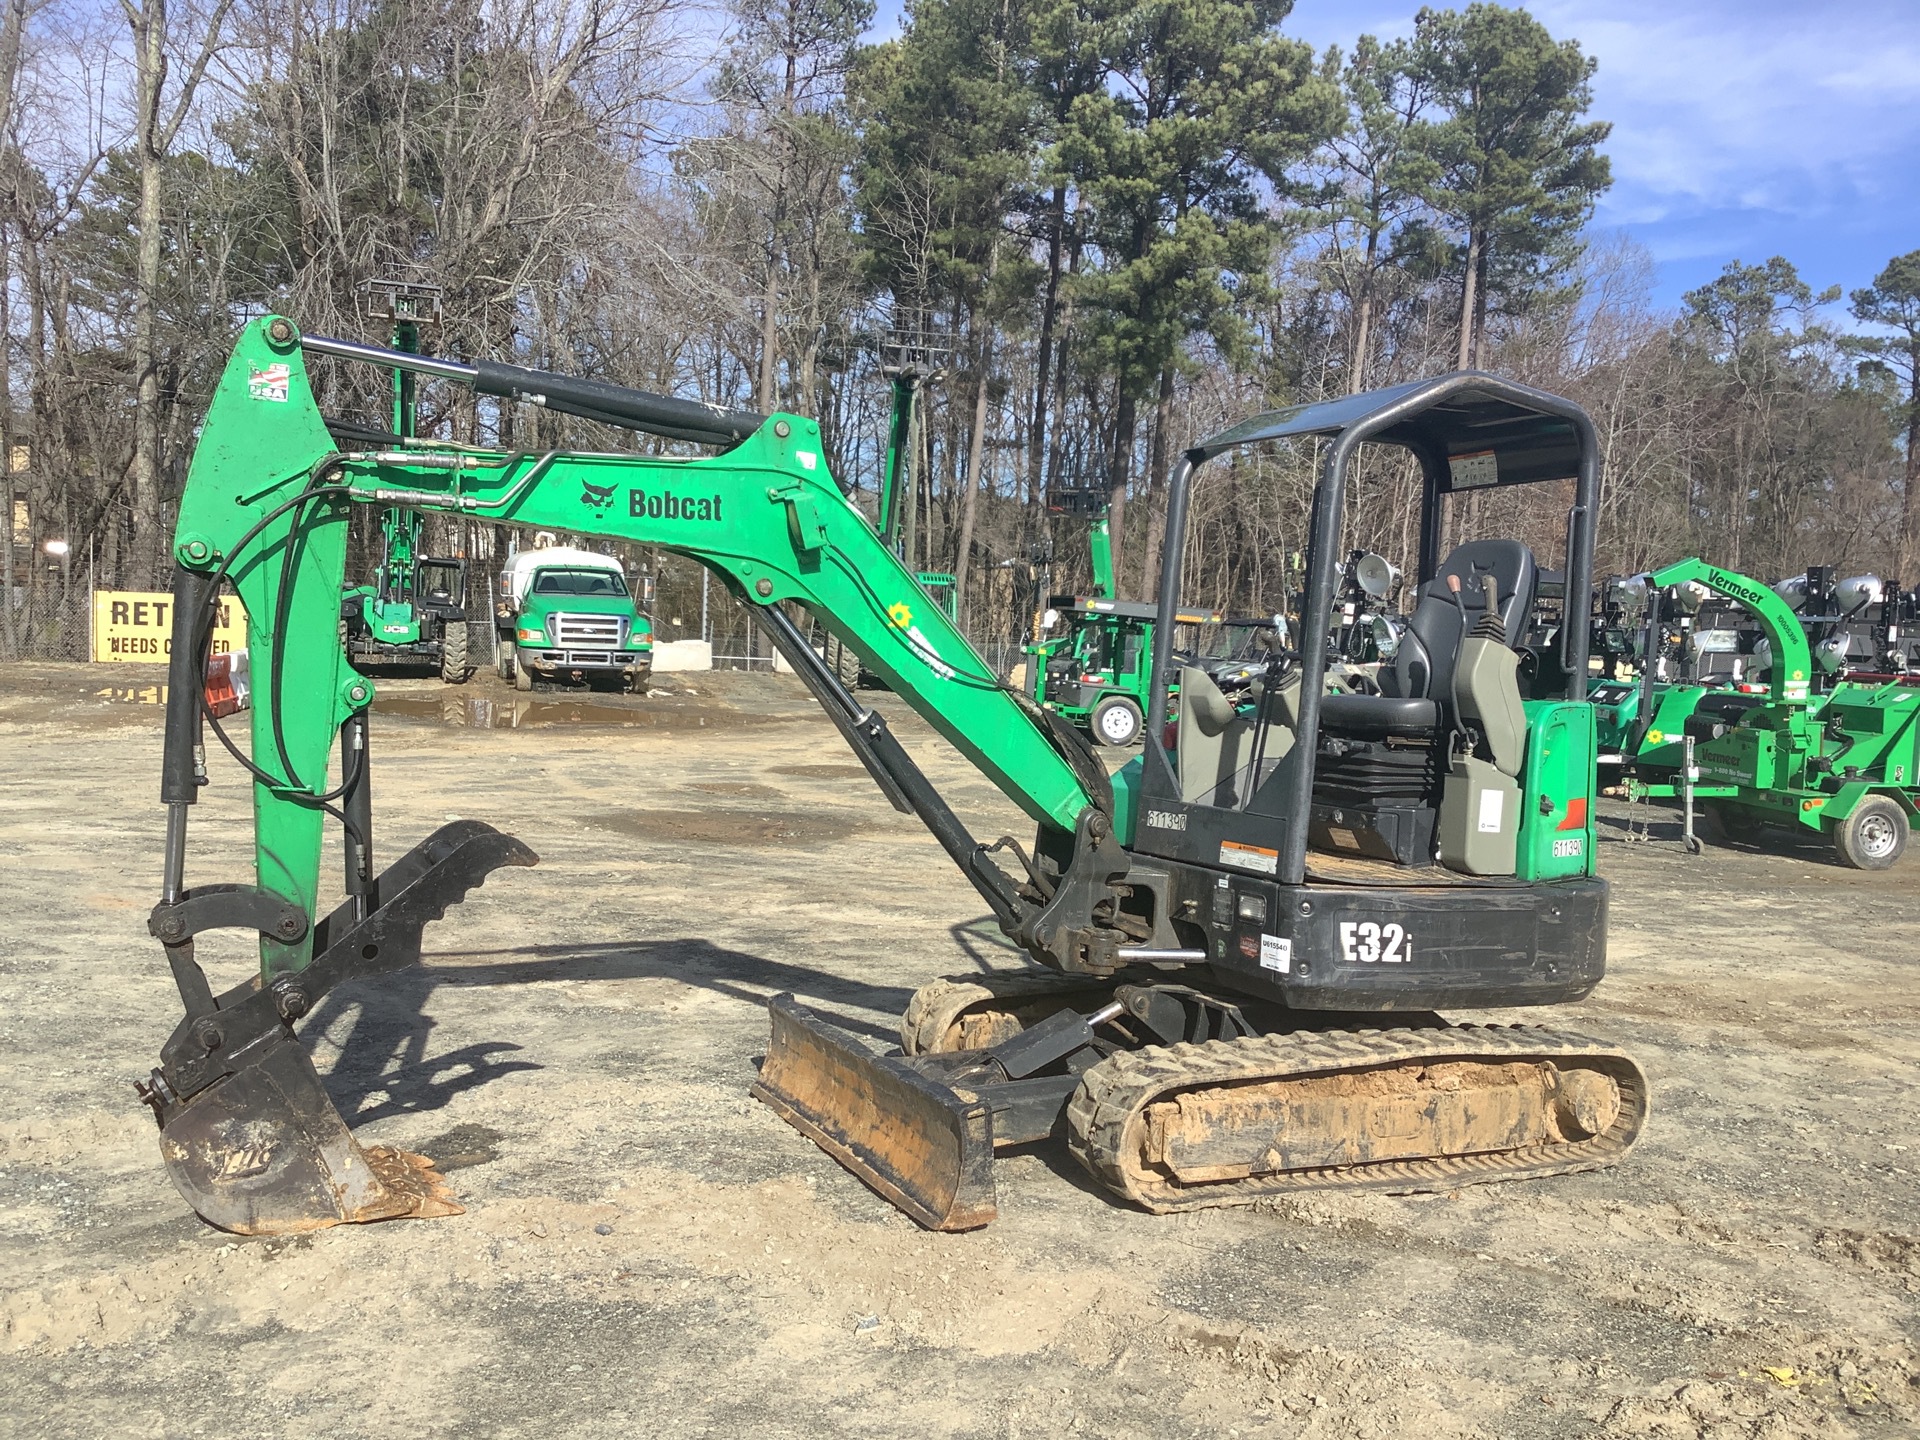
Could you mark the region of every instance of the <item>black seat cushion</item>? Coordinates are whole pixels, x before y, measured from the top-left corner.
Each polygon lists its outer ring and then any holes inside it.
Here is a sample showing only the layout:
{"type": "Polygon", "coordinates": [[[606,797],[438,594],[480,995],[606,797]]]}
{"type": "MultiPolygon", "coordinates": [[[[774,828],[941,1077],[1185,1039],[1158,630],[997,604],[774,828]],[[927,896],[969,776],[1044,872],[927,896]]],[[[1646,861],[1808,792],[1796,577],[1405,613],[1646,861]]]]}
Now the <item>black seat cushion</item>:
{"type": "Polygon", "coordinates": [[[1434,699],[1351,694],[1326,695],[1321,699],[1320,722],[1322,732],[1360,739],[1383,739],[1389,737],[1424,738],[1432,735],[1440,720],[1440,704],[1434,699]]]}

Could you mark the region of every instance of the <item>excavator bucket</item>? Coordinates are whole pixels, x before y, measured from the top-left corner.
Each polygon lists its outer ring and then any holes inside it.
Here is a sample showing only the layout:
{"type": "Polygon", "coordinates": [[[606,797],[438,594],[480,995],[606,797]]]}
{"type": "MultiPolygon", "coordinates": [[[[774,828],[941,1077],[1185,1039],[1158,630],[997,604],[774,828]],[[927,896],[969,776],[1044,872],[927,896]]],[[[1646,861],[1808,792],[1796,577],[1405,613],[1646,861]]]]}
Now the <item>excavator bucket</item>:
{"type": "Polygon", "coordinates": [[[532,866],[538,858],[520,841],[478,821],[455,821],[440,828],[375,878],[363,905],[352,899],[314,926],[314,954],[306,968],[266,981],[248,981],[213,999],[192,956],[192,934],[201,929],[244,921],[273,928],[275,899],[243,886],[214,886],[156,910],[155,923],[188,1003],[188,1014],[163,1049],[162,1065],[139,1091],[159,1121],[162,1158],[179,1192],[199,1215],[222,1230],[251,1235],[299,1233],[343,1223],[462,1214],[449,1187],[426,1158],[387,1147],[360,1147],[335,1108],[293,1026],[335,984],[417,964],[423,928],[501,865],[532,866]]]}
{"type": "Polygon", "coordinates": [[[997,1215],[993,1170],[993,1121],[988,1105],[965,1087],[940,1085],[911,1069],[900,1057],[875,1054],[851,1036],[821,1021],[787,992],[770,1001],[771,1037],[768,1055],[750,1092],[870,1187],[922,1225],[937,1231],[962,1231],[988,1225],[997,1215]]]}
{"type": "Polygon", "coordinates": [[[353,1138],[318,1079],[308,1052],[288,1026],[255,1041],[251,1055],[238,1055],[234,1072],[162,1116],[161,1153],[175,1186],[193,1209],[217,1228],[245,1235],[278,1235],[391,1218],[449,1216],[464,1213],[447,1184],[424,1157],[385,1147],[362,1148],[353,1138]]]}

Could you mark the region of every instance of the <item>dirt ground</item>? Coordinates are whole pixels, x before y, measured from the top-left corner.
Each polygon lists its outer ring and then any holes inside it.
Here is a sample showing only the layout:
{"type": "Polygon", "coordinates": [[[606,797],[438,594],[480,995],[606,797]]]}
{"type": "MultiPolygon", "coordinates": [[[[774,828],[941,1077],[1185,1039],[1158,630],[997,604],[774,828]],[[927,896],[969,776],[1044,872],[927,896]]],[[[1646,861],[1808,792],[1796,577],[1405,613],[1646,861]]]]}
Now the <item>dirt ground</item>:
{"type": "MultiPolygon", "coordinates": [[[[1916,1348],[1920,854],[1885,877],[1844,871],[1822,851],[1681,853],[1670,838],[1634,844],[1612,810],[1601,862],[1614,887],[1610,975],[1592,999],[1550,1018],[1634,1050],[1653,1078],[1653,1118],[1638,1151],[1613,1171],[1425,1196],[1351,1195],[1156,1219],[1095,1192],[1061,1150],[1039,1145],[999,1161],[1000,1221],[967,1236],[923,1234],[745,1093],[768,1035],[763,999],[790,988],[830,1019],[883,1042],[914,985],[930,977],[1016,963],[980,918],[981,906],[916,821],[891,811],[793,681],[762,675],[664,677],[660,696],[599,702],[389,681],[374,732],[378,851],[384,862],[454,815],[517,832],[543,857],[537,869],[502,871],[428,931],[424,967],[334,994],[307,1024],[332,1094],[364,1141],[404,1145],[439,1159],[468,1209],[459,1218],[334,1229],[298,1239],[238,1241],[197,1223],[161,1170],[152,1123],[133,1095],[179,1011],[158,947],[144,934],[161,858],[157,670],[46,665],[0,671],[0,1249],[0,1429],[10,1436],[597,1436],[1230,1437],[1894,1436],[1920,1433],[1916,1348]]],[[[194,822],[190,883],[251,879],[246,788],[223,756],[194,822]]],[[[898,729],[982,837],[1028,829],[1012,807],[887,696],[898,729]]],[[[247,972],[246,947],[226,938],[202,946],[219,985],[247,972]]]]}

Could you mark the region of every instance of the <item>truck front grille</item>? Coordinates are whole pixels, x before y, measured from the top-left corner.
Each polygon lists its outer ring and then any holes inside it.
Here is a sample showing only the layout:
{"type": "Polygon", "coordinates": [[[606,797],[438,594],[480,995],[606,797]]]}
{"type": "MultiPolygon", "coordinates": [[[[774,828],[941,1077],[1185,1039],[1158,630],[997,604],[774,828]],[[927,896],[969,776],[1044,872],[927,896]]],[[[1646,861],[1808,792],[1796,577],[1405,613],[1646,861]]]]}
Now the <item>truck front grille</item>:
{"type": "Polygon", "coordinates": [[[621,616],[561,613],[553,618],[553,639],[557,645],[568,648],[598,648],[617,649],[624,645],[626,622],[621,616]]]}

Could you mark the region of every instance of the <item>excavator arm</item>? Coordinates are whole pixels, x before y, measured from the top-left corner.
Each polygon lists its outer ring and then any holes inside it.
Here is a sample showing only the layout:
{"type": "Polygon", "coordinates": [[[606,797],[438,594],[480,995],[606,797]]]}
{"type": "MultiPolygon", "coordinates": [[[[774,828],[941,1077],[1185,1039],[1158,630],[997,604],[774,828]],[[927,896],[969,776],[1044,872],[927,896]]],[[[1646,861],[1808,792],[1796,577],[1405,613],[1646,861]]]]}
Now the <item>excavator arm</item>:
{"type": "Polygon", "coordinates": [[[174,545],[176,608],[162,798],[170,808],[163,892],[152,918],[187,1009],[143,1095],[161,1122],[163,1153],[179,1188],[201,1214],[224,1228],[259,1234],[390,1215],[443,1213],[449,1199],[417,1157],[360,1151],[326,1098],[291,1028],[336,981],[417,961],[422,927],[500,865],[535,863],[525,845],[475,821],[454,822],[378,874],[373,872],[367,714],[375,687],[348,665],[337,638],[349,519],[355,504],[432,511],[652,544],[700,562],[750,608],[896,806],[920,815],[1017,944],[1054,969],[1109,972],[1126,959],[1115,888],[1126,869],[1106,773],[1083,740],[998,680],[832,479],[814,421],[783,414],[763,418],[504,365],[467,365],[300,334],[289,319],[265,316],[244,329],[214,394],[182,497],[174,545]],[[436,374],[496,395],[725,449],[700,457],[472,448],[412,439],[343,450],[319,410],[306,367],[313,352],[436,374]],[[256,874],[254,885],[186,885],[187,814],[206,778],[201,677],[214,603],[229,585],[247,613],[254,688],[251,746],[246,753],[212,725],[255,782],[256,874]],[[1016,878],[970,835],[876,713],[843,687],[788,615],[788,604],[805,609],[1036,821],[1044,842],[1016,878]],[[256,930],[260,938],[260,977],[216,997],[193,957],[193,936],[221,926],[256,930]],[[330,818],[346,832],[346,901],[327,917],[317,915],[322,843],[330,818]],[[334,746],[342,752],[338,783],[327,780],[334,746]]]}

